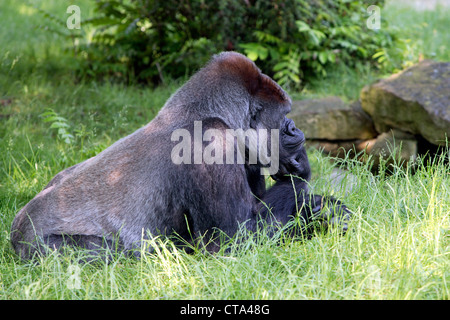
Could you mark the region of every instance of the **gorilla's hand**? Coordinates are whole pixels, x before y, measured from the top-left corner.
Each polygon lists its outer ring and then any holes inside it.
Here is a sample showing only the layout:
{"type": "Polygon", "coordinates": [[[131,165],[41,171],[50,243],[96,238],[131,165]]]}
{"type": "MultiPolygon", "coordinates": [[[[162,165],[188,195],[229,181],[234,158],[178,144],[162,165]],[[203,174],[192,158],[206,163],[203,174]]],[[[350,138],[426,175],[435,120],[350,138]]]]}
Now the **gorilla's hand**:
{"type": "Polygon", "coordinates": [[[296,128],[294,121],[285,117],[285,119],[281,127],[280,140],[279,163],[279,171],[271,177],[277,180],[282,180],[288,178],[287,175],[291,174],[302,178],[309,181],[311,175],[309,163],[304,145],[305,139],[303,132],[300,129],[296,128]]]}
{"type": "Polygon", "coordinates": [[[328,229],[329,227],[333,227],[338,228],[341,233],[344,234],[347,232],[348,227],[348,223],[350,219],[353,214],[353,212],[349,209],[340,201],[330,196],[312,195],[310,202],[310,209],[311,211],[309,216],[305,218],[307,222],[318,222],[323,228],[328,229]]]}

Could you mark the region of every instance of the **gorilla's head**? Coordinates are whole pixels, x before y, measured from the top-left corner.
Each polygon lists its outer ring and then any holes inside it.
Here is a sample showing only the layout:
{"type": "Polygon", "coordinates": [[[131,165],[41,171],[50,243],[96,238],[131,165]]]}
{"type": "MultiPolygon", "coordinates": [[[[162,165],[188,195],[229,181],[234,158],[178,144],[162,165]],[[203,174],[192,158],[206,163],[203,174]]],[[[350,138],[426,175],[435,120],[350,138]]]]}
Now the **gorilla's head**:
{"type": "Polygon", "coordinates": [[[240,128],[245,130],[249,128],[258,129],[280,129],[286,115],[291,109],[291,100],[287,93],[274,81],[260,70],[255,63],[242,54],[235,52],[223,52],[213,56],[207,65],[199,71],[175,94],[174,99],[179,94],[179,105],[189,100],[192,104],[188,106],[189,112],[194,113],[199,117],[209,117],[213,115],[220,118],[231,128],[235,129],[240,128]],[[189,99],[184,95],[189,93],[189,99]]]}

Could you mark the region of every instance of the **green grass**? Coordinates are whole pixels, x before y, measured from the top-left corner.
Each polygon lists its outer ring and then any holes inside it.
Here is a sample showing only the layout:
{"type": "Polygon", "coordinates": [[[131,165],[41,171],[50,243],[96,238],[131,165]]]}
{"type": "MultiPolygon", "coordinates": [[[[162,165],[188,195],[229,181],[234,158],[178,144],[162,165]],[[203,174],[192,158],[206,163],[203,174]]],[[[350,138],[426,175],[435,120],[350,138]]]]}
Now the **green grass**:
{"type": "MultiPolygon", "coordinates": [[[[386,1],[387,3],[381,11],[382,23],[380,28],[391,28],[402,42],[387,52],[390,63],[389,71],[396,72],[403,68],[409,67],[421,59],[432,59],[440,61],[450,61],[450,52],[448,48],[450,41],[450,34],[447,29],[450,24],[450,8],[438,6],[435,10],[417,11],[413,10],[407,5],[408,1],[386,1]]],[[[353,69],[341,64],[335,66],[329,71],[327,79],[310,79],[301,93],[294,93],[293,97],[298,99],[317,98],[333,95],[339,96],[347,101],[357,100],[360,92],[363,87],[381,77],[385,77],[391,74],[385,70],[378,70],[365,63],[360,63],[353,69]]]]}
{"type": "MultiPolygon", "coordinates": [[[[141,260],[120,257],[109,264],[102,263],[78,265],[79,287],[74,290],[70,284],[70,267],[81,253],[73,252],[64,257],[52,256],[42,259],[38,265],[18,261],[9,247],[7,228],[2,225],[3,234],[0,254],[1,294],[4,299],[250,299],[448,299],[450,268],[449,259],[450,237],[450,169],[443,163],[421,166],[414,176],[397,167],[391,177],[375,177],[365,168],[349,161],[351,171],[357,178],[357,187],[346,197],[338,190],[332,190],[324,177],[332,168],[328,160],[312,152],[315,169],[315,189],[344,198],[346,203],[355,211],[349,233],[343,237],[334,232],[324,235],[318,235],[311,240],[302,242],[288,240],[281,245],[268,239],[262,244],[247,243],[245,248],[228,254],[209,255],[199,252],[190,255],[173,248],[171,243],[156,239],[160,249],[153,254],[145,254],[141,260]]],[[[1,213],[9,222],[18,206],[11,193],[2,204],[1,213]]]]}
{"type": "MultiPolygon", "coordinates": [[[[121,137],[132,132],[152,119],[179,83],[155,89],[109,83],[78,81],[73,77],[76,67],[70,53],[65,50],[72,43],[36,27],[46,22],[24,2],[7,0],[0,4],[0,143],[0,299],[442,299],[449,300],[450,258],[450,168],[442,159],[421,163],[414,175],[396,165],[391,176],[373,175],[367,167],[347,158],[346,165],[357,182],[352,192],[333,187],[326,178],[335,165],[316,151],[309,151],[313,174],[312,185],[316,192],[334,195],[343,200],[355,213],[348,234],[343,237],[334,232],[319,235],[306,242],[287,240],[281,244],[268,239],[261,244],[254,244],[249,240],[239,252],[231,247],[231,253],[211,255],[199,252],[189,255],[172,247],[170,242],[156,239],[159,250],[138,260],[121,256],[109,263],[77,264],[73,261],[84,252],[75,251],[63,256],[54,255],[44,258],[38,264],[21,262],[10,247],[9,230],[15,214],[61,170],[94,155],[121,137]],[[41,115],[49,108],[64,118],[69,127],[64,129],[74,136],[74,141],[67,145],[41,115]],[[80,280],[74,287],[73,276],[80,280]]],[[[439,49],[442,43],[448,43],[448,35],[442,27],[448,22],[448,12],[420,13],[395,7],[387,13],[391,23],[404,29],[404,34],[416,41],[415,48],[424,48],[413,52],[413,61],[421,53],[428,57],[434,53],[437,59],[448,60],[447,52],[439,49]],[[425,21],[429,24],[423,29],[413,29],[425,21]]],[[[311,97],[335,94],[350,100],[356,98],[361,87],[377,78],[380,73],[367,67],[352,70],[341,66],[325,80],[312,82],[301,97],[311,97]]],[[[66,4],[58,0],[36,1],[44,9],[65,17],[66,4]]],[[[78,0],[83,12],[89,13],[89,0],[78,0]]]]}
{"type": "Polygon", "coordinates": [[[430,10],[418,11],[412,10],[406,5],[407,1],[400,2],[396,1],[390,1],[388,6],[381,12],[391,28],[395,28],[408,43],[408,46],[404,49],[405,65],[416,62],[420,56],[426,59],[434,59],[442,61],[450,61],[450,53],[447,46],[450,42],[450,35],[448,31],[448,27],[450,22],[449,11],[449,7],[437,6],[435,10],[430,10]]]}

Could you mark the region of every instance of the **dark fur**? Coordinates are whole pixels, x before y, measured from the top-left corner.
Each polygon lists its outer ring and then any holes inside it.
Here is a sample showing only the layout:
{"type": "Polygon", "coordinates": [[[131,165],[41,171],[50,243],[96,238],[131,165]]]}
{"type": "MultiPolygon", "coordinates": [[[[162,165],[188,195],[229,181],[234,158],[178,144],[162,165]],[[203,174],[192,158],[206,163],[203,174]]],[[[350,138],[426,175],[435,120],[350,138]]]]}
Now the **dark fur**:
{"type": "MultiPolygon", "coordinates": [[[[308,196],[307,183],[310,177],[310,168],[303,144],[304,136],[285,115],[290,111],[291,100],[281,87],[260,71],[253,62],[238,53],[226,52],[216,56],[169,99],[154,120],[142,128],[117,142],[96,156],[61,172],[33,199],[16,215],[12,227],[11,241],[16,252],[23,258],[29,258],[36,252],[43,252],[42,247],[59,248],[64,245],[78,245],[90,249],[118,242],[121,250],[139,249],[142,239],[152,235],[176,233],[189,241],[195,236],[204,235],[211,236],[216,227],[231,236],[236,232],[239,224],[244,223],[249,230],[257,230],[258,221],[268,221],[272,224],[284,224],[296,215],[296,207],[302,208],[301,214],[306,220],[313,215],[328,216],[323,211],[323,201],[321,196],[308,196]],[[280,171],[273,177],[278,180],[274,187],[266,191],[259,164],[173,164],[170,155],[174,144],[171,140],[171,134],[175,129],[184,128],[192,133],[194,121],[203,121],[203,131],[212,128],[220,130],[247,128],[281,129],[280,171]],[[255,197],[264,201],[273,209],[269,212],[255,197]],[[292,174],[299,177],[294,179],[295,193],[290,176],[285,174],[292,174]]],[[[334,199],[328,199],[339,206],[338,215],[347,216],[348,210],[334,199]]],[[[207,246],[210,251],[217,251],[218,242],[207,246]]]]}

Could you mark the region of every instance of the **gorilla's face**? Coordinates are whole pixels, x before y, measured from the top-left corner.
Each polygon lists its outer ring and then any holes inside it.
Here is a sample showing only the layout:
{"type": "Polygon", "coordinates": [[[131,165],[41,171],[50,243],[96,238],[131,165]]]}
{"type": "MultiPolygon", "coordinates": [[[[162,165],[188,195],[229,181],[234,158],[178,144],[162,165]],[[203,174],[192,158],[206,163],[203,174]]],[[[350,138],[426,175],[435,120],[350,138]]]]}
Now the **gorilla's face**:
{"type": "Polygon", "coordinates": [[[290,174],[301,178],[305,180],[309,180],[311,176],[311,172],[305,146],[304,148],[305,137],[302,131],[296,127],[294,121],[285,117],[281,126],[280,135],[280,161],[279,170],[276,174],[271,176],[276,180],[281,180],[286,179],[286,176],[290,174]]]}
{"type": "Polygon", "coordinates": [[[260,74],[260,83],[259,90],[256,91],[251,100],[251,104],[250,108],[253,109],[250,127],[254,129],[261,129],[263,128],[268,130],[275,129],[282,129],[282,127],[286,114],[291,111],[291,100],[289,96],[278,84],[265,74],[260,74]]]}

